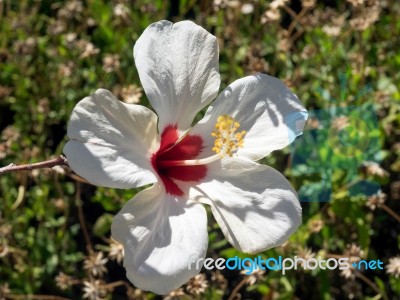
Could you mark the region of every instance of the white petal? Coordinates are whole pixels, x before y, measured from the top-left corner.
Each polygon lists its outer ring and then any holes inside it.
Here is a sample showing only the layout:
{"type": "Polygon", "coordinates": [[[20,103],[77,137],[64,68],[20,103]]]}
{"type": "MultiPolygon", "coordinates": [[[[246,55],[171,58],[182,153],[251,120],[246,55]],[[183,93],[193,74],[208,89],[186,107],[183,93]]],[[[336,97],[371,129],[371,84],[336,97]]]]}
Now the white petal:
{"type": "Polygon", "coordinates": [[[143,106],[131,104],[126,104],[116,99],[109,91],[101,89],[90,96],[85,98],[76,105],[71,115],[67,133],[70,140],[64,147],[64,152],[67,158],[69,165],[75,172],[95,185],[117,188],[130,188],[156,182],[157,178],[153,173],[150,158],[152,152],[156,151],[158,146],[157,127],[157,118],[155,114],[143,106]]]}
{"type": "Polygon", "coordinates": [[[205,257],[208,241],[206,212],[203,205],[189,200],[175,198],[164,193],[163,187],[156,185],[141,192],[128,202],[113,220],[112,229],[112,237],[124,245],[125,254],[124,263],[129,280],[140,289],[147,290],[160,294],[165,294],[182,285],[192,277],[199,273],[200,269],[196,269],[195,263],[189,268],[190,263],[197,261],[197,259],[205,257]]]}
{"type": "Polygon", "coordinates": [[[191,197],[195,197],[200,201],[211,205],[212,212],[228,241],[239,250],[246,253],[257,253],[279,245],[286,241],[301,223],[301,208],[295,192],[283,175],[273,168],[247,160],[234,159],[225,159],[221,162],[215,163],[209,167],[207,177],[203,183],[192,189],[191,197]]]}
{"type": "Polygon", "coordinates": [[[211,149],[215,140],[211,137],[211,133],[214,128],[218,116],[227,114],[231,116],[240,123],[239,131],[244,130],[247,132],[244,140],[244,146],[236,153],[240,156],[249,158],[253,160],[259,160],[275,150],[281,149],[291,143],[297,136],[301,134],[308,115],[306,110],[301,104],[296,96],[279,79],[263,74],[260,74],[240,79],[234,82],[225,89],[208,109],[203,119],[191,130],[191,134],[198,134],[203,136],[205,149],[202,155],[204,157],[208,156],[212,153],[211,149]]]}
{"type": "Polygon", "coordinates": [[[217,39],[201,27],[189,21],[184,21],[174,24],[168,21],[161,21],[152,24],[146,29],[137,41],[134,47],[134,56],[141,82],[148,98],[159,117],[159,131],[162,132],[166,125],[177,125],[179,131],[184,132],[190,127],[196,113],[208,104],[217,95],[220,83],[218,60],[218,46],[217,39]]]}

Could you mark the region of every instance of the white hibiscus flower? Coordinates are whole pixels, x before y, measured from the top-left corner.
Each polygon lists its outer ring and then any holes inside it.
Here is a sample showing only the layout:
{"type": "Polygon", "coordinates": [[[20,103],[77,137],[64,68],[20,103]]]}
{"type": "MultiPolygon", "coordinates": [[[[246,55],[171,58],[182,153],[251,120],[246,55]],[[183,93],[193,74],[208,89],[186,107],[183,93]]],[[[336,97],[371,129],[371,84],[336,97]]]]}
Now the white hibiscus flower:
{"type": "Polygon", "coordinates": [[[273,151],[287,146],[302,130],[308,114],[295,95],[278,79],[262,74],[245,77],[229,85],[209,107],[203,119],[192,127],[194,116],[216,97],[220,86],[217,39],[201,27],[187,20],[174,24],[167,21],[160,21],[149,26],[134,45],[134,58],[144,90],[157,115],[147,108],[139,105],[122,103],[108,91],[101,89],[78,103],[72,113],[68,128],[69,140],[64,149],[69,164],[74,171],[95,185],[116,188],[134,188],[149,184],[154,184],[139,193],[125,205],[114,219],[112,226],[112,238],[123,244],[125,253],[124,264],[129,280],[138,288],[164,294],[179,287],[200,271],[195,268],[188,268],[189,263],[205,257],[208,241],[206,211],[202,203],[208,204],[228,241],[239,250],[248,253],[256,253],[281,244],[294,232],[301,222],[301,208],[294,190],[282,174],[272,168],[255,162],[273,151]]]}

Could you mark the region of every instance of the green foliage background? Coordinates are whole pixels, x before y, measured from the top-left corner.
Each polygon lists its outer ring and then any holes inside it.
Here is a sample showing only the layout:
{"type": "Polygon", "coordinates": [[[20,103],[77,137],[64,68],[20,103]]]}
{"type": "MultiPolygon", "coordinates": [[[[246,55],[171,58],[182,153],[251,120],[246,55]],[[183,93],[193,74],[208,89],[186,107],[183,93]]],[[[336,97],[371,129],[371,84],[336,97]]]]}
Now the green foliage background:
{"type": "MultiPolygon", "coordinates": [[[[143,105],[149,106],[145,94],[140,95],[140,83],[132,55],[133,44],[150,23],[163,19],[174,21],[191,19],[219,38],[220,51],[221,90],[234,80],[247,75],[262,72],[280,78],[297,94],[308,110],[353,107],[366,107],[377,115],[377,126],[369,131],[378,145],[372,156],[384,171],[376,173],[367,168],[359,168],[352,178],[355,182],[366,179],[379,183],[387,197],[385,204],[373,210],[366,206],[369,200],[365,194],[350,194],[345,168],[337,167],[330,175],[333,191],[326,202],[303,203],[303,225],[284,246],[264,252],[265,257],[308,255],[327,257],[349,256],[350,246],[359,246],[365,259],[381,259],[387,266],[390,258],[398,256],[400,243],[398,214],[400,194],[400,125],[400,55],[399,51],[400,21],[400,2],[379,1],[257,1],[111,1],[100,0],[74,1],[22,1],[2,0],[0,6],[0,165],[41,162],[60,154],[66,141],[66,127],[70,113],[77,102],[100,87],[112,90],[120,99],[127,98],[125,89],[131,86],[143,105]],[[117,55],[109,66],[104,60],[109,55],[117,55]]],[[[137,192],[98,188],[79,182],[69,169],[62,172],[47,170],[6,174],[0,177],[0,299],[46,299],[45,294],[78,300],[84,296],[84,283],[99,279],[98,287],[106,286],[105,292],[91,299],[151,299],[159,296],[137,290],[128,283],[122,265],[110,259],[105,265],[107,273],[96,277],[83,265],[92,251],[108,253],[111,217],[137,192]],[[71,276],[65,289],[60,286],[59,272],[71,276]],[[86,226],[89,238],[83,234],[86,226]]],[[[283,276],[278,272],[271,271],[257,278],[252,286],[245,275],[231,271],[220,274],[204,272],[209,285],[205,290],[197,289],[198,293],[185,286],[181,298],[222,299],[238,291],[246,299],[400,299],[400,265],[396,273],[385,270],[366,270],[347,279],[337,270],[292,271],[283,276]]],[[[306,187],[311,195],[319,192],[317,176],[323,166],[316,164],[290,166],[290,148],[272,154],[264,161],[286,174],[297,190],[306,187]],[[311,171],[305,176],[304,169],[311,171]]],[[[207,257],[245,256],[227,243],[211,215],[209,219],[210,244],[207,257]]],[[[317,154],[329,163],[330,143],[318,143],[317,154]]],[[[313,128],[312,118],[306,126],[313,128]]],[[[354,116],[362,119],[364,113],[354,116]]],[[[358,132],[356,127],[350,135],[358,132]]]]}

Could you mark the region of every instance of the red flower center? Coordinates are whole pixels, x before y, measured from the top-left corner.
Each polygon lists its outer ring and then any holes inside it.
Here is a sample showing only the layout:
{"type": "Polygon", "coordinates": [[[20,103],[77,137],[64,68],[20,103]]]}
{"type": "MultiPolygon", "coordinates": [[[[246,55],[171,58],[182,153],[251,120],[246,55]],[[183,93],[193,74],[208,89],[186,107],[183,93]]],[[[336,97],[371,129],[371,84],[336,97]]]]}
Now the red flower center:
{"type": "Polygon", "coordinates": [[[191,160],[196,158],[201,153],[203,146],[203,141],[201,137],[197,135],[186,135],[180,142],[176,144],[179,137],[177,127],[176,125],[167,125],[164,129],[161,135],[160,149],[152,155],[151,160],[152,165],[163,182],[167,193],[172,195],[181,196],[184,194],[177,181],[198,182],[206,176],[207,172],[207,168],[205,165],[189,166],[172,166],[166,162],[185,160],[191,160]]]}

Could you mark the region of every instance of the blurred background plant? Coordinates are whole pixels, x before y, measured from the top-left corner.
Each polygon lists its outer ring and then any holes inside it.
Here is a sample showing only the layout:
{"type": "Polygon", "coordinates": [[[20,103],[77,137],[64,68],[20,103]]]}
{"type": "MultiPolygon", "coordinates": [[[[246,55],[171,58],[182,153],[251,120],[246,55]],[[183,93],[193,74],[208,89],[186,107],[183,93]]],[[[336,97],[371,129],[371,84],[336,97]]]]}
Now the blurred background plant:
{"type": "MultiPolygon", "coordinates": [[[[375,146],[370,156],[364,156],[347,182],[346,168],[335,162],[336,169],[329,173],[332,188],[323,201],[303,202],[303,224],[290,240],[280,247],[262,253],[262,257],[348,257],[354,261],[361,259],[382,259],[386,269],[342,272],[338,270],[289,271],[284,277],[277,271],[257,272],[250,275],[237,271],[203,271],[181,288],[166,295],[167,299],[400,299],[400,216],[400,125],[400,57],[399,46],[400,26],[400,5],[398,1],[376,0],[321,1],[311,0],[238,1],[218,0],[125,1],[85,0],[56,1],[44,0],[0,0],[0,166],[16,163],[31,163],[45,160],[60,154],[66,139],[66,126],[71,110],[79,100],[100,88],[110,89],[122,102],[148,104],[132,59],[132,45],[150,23],[163,19],[174,21],[191,19],[218,37],[220,48],[221,89],[236,79],[253,73],[262,72],[280,78],[295,92],[310,111],[352,107],[360,109],[358,115],[336,117],[330,126],[338,131],[348,125],[348,118],[363,119],[367,112],[376,114],[376,128],[370,128],[369,133],[375,146]],[[382,188],[379,192],[359,193],[349,192],[350,185],[365,179],[375,182],[382,188]]],[[[158,299],[162,297],[136,289],[127,280],[122,266],[123,248],[109,238],[112,216],[138,191],[97,188],[82,181],[68,169],[59,167],[52,170],[12,173],[0,176],[0,299],[158,299]]],[[[268,157],[264,162],[285,173],[298,190],[306,196],[322,192],[317,180],[325,177],[316,174],[327,165],[292,163],[293,148],[287,148],[268,157]]],[[[215,221],[209,217],[210,242],[207,257],[246,256],[231,247],[224,238],[215,221]]],[[[327,163],[331,160],[332,144],[318,142],[316,146],[303,137],[303,147],[314,147],[327,163]]],[[[307,123],[307,130],[319,129],[321,119],[311,117],[307,123]]],[[[353,127],[358,134],[357,122],[353,127]]]]}

